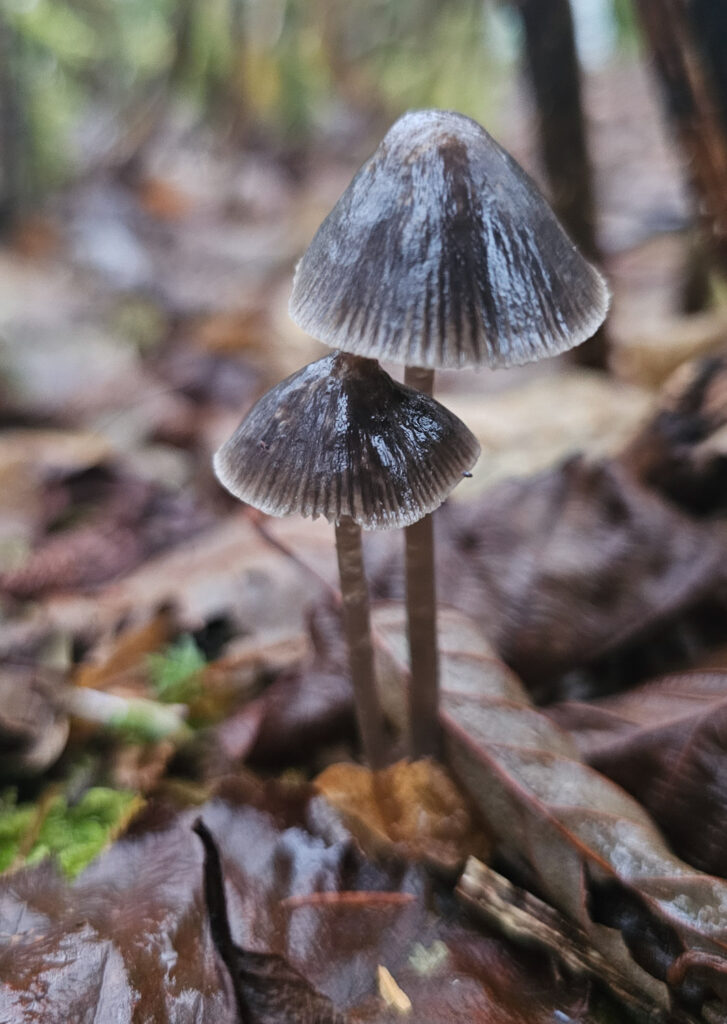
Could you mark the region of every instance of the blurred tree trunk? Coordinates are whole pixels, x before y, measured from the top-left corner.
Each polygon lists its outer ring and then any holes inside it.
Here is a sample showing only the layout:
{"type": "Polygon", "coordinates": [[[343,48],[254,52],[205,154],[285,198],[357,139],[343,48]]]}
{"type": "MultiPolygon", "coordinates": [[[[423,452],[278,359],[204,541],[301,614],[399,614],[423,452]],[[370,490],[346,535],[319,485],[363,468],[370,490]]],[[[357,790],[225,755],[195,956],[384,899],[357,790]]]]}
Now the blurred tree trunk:
{"type": "Polygon", "coordinates": [[[26,202],[28,187],[28,150],[29,144],[28,127],[24,113],[23,94],[21,78],[19,39],[0,8],[0,231],[7,231],[13,227],[26,202]]]}
{"type": "Polygon", "coordinates": [[[708,69],[716,103],[722,123],[723,131],[727,134],[727,4],[713,0],[691,0],[687,10],[697,44],[702,54],[708,69]]]}
{"type": "Polygon", "coordinates": [[[723,4],[713,4],[713,12],[702,2],[690,3],[686,0],[635,0],[646,40],[662,85],[668,112],[684,150],[692,185],[700,201],[701,216],[713,258],[723,274],[727,272],[727,121],[724,113],[726,98],[722,90],[727,79],[727,59],[724,48],[727,37],[727,14],[723,4]],[[711,30],[715,38],[706,39],[711,30]]]}
{"type": "MultiPolygon", "coordinates": [[[[556,213],[577,245],[591,261],[601,262],[596,236],[596,221],[592,170],[589,157],[581,92],[581,76],[576,49],[572,13],[569,0],[515,0],[523,23],[527,72],[537,112],[539,152],[549,181],[551,202],[556,213]]],[[[605,369],[607,361],[607,341],[605,331],[602,327],[594,337],[573,351],[573,359],[582,365],[605,369]]]]}

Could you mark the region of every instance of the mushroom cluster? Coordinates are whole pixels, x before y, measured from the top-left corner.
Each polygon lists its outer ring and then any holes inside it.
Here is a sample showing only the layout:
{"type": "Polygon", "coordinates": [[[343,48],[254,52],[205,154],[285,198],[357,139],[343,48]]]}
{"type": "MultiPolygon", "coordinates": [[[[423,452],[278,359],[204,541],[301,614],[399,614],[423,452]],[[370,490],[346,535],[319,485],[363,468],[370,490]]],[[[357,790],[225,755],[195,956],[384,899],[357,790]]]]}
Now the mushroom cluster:
{"type": "Polygon", "coordinates": [[[606,316],[610,296],[601,275],[581,256],[526,173],[477,123],[458,113],[433,110],[408,113],[396,122],[322,224],[297,268],[290,305],[291,318],[308,333],[336,349],[332,354],[304,368],[265,394],[214,459],[218,478],[235,496],[273,515],[323,516],[335,523],[344,614],[359,727],[364,751],[372,767],[384,763],[383,722],[375,687],[367,594],[359,532],[363,529],[406,528],[406,567],[411,681],[409,702],[410,752],[414,757],[437,753],[439,744],[435,579],[431,514],[475,463],[480,450],[476,440],[462,422],[431,397],[435,367],[506,367],[561,353],[591,337],[606,316]],[[405,365],[405,385],[399,384],[381,369],[378,359],[405,365]]]}

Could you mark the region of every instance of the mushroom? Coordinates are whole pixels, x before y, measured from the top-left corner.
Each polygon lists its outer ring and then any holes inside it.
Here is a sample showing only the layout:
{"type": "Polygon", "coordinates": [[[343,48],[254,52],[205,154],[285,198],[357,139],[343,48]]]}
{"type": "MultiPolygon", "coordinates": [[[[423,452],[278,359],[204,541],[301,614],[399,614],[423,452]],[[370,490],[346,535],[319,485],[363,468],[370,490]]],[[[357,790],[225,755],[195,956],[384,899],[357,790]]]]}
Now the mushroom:
{"type": "MultiPolygon", "coordinates": [[[[610,293],[598,271],[584,260],[529,177],[478,123],[455,111],[424,110],[407,113],[394,124],[371,158],[364,164],[319,229],[297,267],[289,311],[297,325],[328,345],[362,356],[404,363],[406,383],[432,394],[434,368],[505,367],[555,355],[586,341],[605,319],[610,293]]],[[[438,732],[436,713],[438,680],[432,523],[425,519],[406,530],[407,599],[412,680],[410,696],[411,749],[414,756],[436,752],[438,732]]]]}
{"type": "Polygon", "coordinates": [[[375,686],[368,595],[362,555],[361,531],[407,526],[438,507],[479,456],[479,443],[459,419],[432,398],[396,382],[373,360],[336,351],[298,371],[263,395],[214,458],[215,471],[222,484],[236,497],[271,515],[323,516],[335,525],[345,629],[348,645],[358,724],[363,747],[371,768],[381,767],[385,758],[383,718],[375,686]]]}

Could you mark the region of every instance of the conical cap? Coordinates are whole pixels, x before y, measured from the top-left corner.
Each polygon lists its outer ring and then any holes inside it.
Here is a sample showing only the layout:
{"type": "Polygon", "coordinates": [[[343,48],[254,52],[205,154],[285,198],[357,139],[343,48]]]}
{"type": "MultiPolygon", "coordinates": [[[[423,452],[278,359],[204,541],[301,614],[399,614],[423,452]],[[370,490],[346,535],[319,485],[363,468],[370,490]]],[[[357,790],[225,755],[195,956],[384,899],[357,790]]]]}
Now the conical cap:
{"type": "Polygon", "coordinates": [[[409,525],[439,506],[478,457],[480,448],[474,436],[456,416],[430,397],[394,381],[374,361],[336,352],[307,366],[270,390],[259,400],[231,438],[215,453],[214,469],[223,486],[240,499],[269,514],[283,516],[295,513],[314,518],[320,515],[333,522],[349,515],[365,529],[384,529],[409,525]]]}
{"type": "Polygon", "coordinates": [[[360,170],[320,228],[298,266],[290,304],[291,318],[307,332],[333,347],[364,356],[423,367],[506,366],[533,361],[568,350],[591,336],[606,317],[609,292],[599,272],[584,260],[527,174],[475,121],[455,112],[432,110],[407,113],[395,123],[368,162],[360,170]]]}

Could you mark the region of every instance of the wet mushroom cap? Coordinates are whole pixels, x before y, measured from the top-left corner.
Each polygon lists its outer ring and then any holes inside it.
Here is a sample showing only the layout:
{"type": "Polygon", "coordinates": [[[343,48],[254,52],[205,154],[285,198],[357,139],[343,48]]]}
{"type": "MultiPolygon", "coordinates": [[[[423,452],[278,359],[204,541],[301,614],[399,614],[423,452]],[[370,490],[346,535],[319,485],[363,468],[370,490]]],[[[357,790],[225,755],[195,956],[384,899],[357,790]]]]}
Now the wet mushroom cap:
{"type": "Polygon", "coordinates": [[[374,361],[336,352],[308,365],[270,390],[259,400],[231,438],[216,453],[213,466],[220,481],[235,496],[272,516],[298,514],[314,518],[321,515],[333,523],[348,515],[364,529],[385,529],[409,525],[438,507],[479,457],[479,443],[465,425],[435,400],[395,381],[374,361]]]}
{"type": "Polygon", "coordinates": [[[609,304],[608,288],[598,271],[584,260],[527,174],[475,121],[453,111],[411,111],[395,123],[368,162],[364,164],[320,228],[297,267],[289,313],[301,328],[329,345],[355,354],[423,367],[506,366],[525,363],[566,351],[590,337],[604,320],[609,304]]]}

